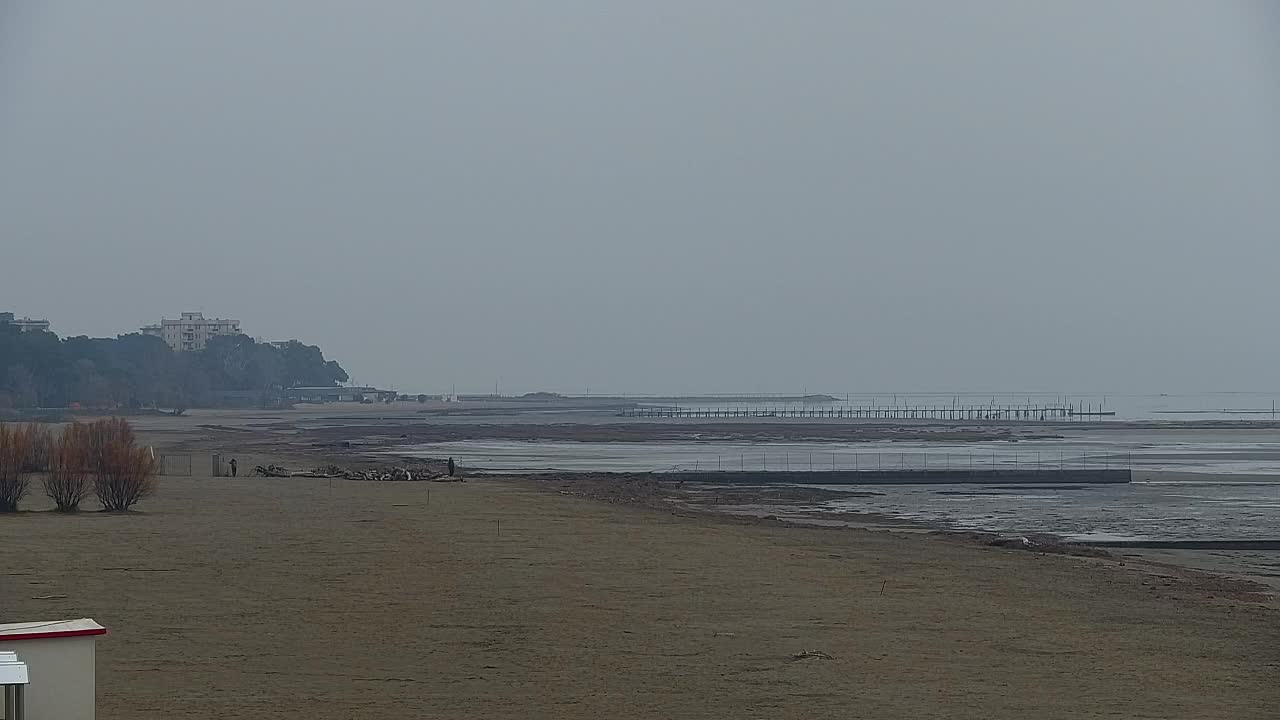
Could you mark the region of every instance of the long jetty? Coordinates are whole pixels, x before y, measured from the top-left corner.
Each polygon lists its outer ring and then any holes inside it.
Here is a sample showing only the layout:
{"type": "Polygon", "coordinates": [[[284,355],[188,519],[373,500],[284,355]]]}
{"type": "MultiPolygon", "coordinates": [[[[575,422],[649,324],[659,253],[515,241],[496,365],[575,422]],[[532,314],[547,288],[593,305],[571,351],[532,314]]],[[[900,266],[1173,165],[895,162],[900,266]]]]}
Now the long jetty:
{"type": "Polygon", "coordinates": [[[764,406],[717,406],[695,407],[641,405],[620,410],[619,416],[639,418],[812,418],[957,420],[1017,420],[1042,421],[1079,419],[1086,417],[1114,416],[1115,412],[1090,409],[1086,411],[1071,405],[941,406],[873,406],[825,405],[768,407],[764,406]]]}
{"type": "Polygon", "coordinates": [[[679,471],[661,474],[666,479],[709,484],[730,485],[794,484],[805,485],[894,485],[943,484],[1018,485],[1041,485],[1124,484],[1132,481],[1131,469],[1111,469],[1097,468],[1060,470],[1026,468],[1022,469],[980,469],[971,471],[960,469],[909,469],[810,471],[679,471]]]}

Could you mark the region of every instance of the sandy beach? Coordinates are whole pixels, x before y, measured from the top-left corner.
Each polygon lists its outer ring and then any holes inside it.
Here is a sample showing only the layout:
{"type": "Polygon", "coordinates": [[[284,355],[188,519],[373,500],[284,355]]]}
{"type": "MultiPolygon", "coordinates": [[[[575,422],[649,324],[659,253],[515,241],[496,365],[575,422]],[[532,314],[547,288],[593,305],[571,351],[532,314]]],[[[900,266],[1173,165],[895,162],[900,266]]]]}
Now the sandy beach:
{"type": "MultiPolygon", "coordinates": [[[[1280,697],[1280,608],[1265,596],[1117,559],[1044,555],[922,533],[807,528],[705,515],[581,494],[553,483],[477,480],[460,483],[387,483],[318,479],[213,478],[199,474],[189,478],[163,477],[159,494],[128,516],[31,512],[0,519],[0,544],[10,552],[0,575],[0,620],[92,616],[111,629],[99,647],[99,697],[101,718],[245,717],[520,718],[676,717],[1061,718],[1105,717],[1270,718],[1280,697]]],[[[194,447],[200,431],[177,429],[194,447]]]]}

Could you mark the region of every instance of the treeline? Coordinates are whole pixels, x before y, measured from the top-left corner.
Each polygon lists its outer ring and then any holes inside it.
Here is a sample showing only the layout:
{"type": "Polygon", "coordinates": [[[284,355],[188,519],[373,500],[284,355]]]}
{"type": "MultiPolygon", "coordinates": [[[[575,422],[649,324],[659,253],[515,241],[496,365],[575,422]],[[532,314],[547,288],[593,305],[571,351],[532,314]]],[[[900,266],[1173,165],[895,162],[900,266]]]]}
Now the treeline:
{"type": "Polygon", "coordinates": [[[76,512],[90,492],[96,497],[103,511],[122,512],[155,491],[158,463],[149,449],[138,446],[131,426],[123,419],[105,419],[87,424],[71,423],[56,431],[43,424],[8,425],[0,424],[0,513],[18,511],[19,505],[30,493],[35,477],[41,478],[43,490],[60,512],[76,512]]]}
{"type": "Polygon", "coordinates": [[[301,386],[333,386],[348,380],[348,375],[336,361],[326,361],[320,348],[295,341],[280,344],[260,343],[245,335],[213,337],[202,352],[174,352],[161,338],[134,333],[114,338],[73,337],[62,339],[50,332],[20,332],[16,327],[0,324],[0,408],[169,408],[212,407],[226,405],[268,405],[277,402],[287,388],[301,386]]]}

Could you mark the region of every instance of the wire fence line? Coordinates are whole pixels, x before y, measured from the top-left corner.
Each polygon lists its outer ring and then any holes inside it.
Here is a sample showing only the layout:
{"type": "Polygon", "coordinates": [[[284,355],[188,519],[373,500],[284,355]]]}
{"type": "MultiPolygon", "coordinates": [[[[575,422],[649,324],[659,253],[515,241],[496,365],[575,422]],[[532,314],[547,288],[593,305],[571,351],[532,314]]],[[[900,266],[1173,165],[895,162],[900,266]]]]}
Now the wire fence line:
{"type": "Polygon", "coordinates": [[[1093,406],[1057,405],[872,405],[827,404],[765,405],[758,404],[694,406],[643,404],[619,409],[618,416],[638,418],[731,418],[909,420],[964,421],[1027,421],[1098,420],[1112,418],[1117,413],[1093,406]]]}

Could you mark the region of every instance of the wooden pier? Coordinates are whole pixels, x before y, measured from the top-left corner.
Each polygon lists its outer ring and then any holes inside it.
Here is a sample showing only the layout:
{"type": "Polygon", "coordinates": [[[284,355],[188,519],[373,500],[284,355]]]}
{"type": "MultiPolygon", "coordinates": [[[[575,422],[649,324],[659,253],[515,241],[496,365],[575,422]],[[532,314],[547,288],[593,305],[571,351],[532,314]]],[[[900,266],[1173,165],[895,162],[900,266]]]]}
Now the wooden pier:
{"type": "Polygon", "coordinates": [[[685,471],[662,473],[660,478],[688,482],[730,485],[794,484],[799,485],[919,485],[926,484],[1035,485],[1127,484],[1132,481],[1132,470],[1119,468],[1059,469],[1012,468],[967,470],[961,469],[918,469],[907,469],[812,471],[685,471]]]}
{"type": "Polygon", "coordinates": [[[1070,405],[964,406],[864,406],[840,405],[785,406],[779,407],[751,406],[734,407],[726,406],[692,407],[668,406],[641,406],[621,409],[619,416],[638,418],[750,418],[823,419],[827,418],[901,420],[1001,420],[1056,421],[1116,415],[1113,411],[1085,410],[1070,405]]]}

